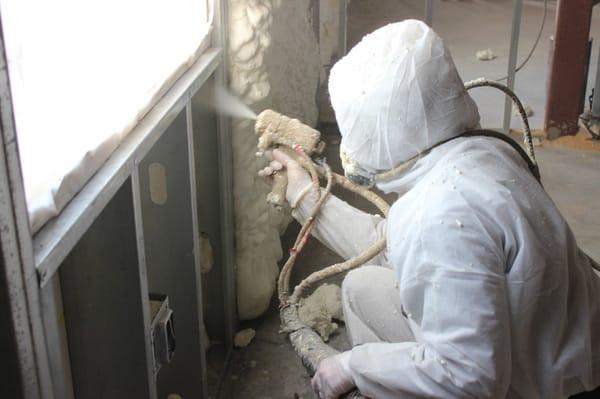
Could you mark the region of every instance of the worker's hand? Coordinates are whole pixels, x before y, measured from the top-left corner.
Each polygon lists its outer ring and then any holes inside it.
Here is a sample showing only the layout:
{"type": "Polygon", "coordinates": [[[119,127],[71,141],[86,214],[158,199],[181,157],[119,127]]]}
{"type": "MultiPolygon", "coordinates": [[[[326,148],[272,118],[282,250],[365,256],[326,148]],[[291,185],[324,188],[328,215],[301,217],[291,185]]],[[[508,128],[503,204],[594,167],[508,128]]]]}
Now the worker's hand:
{"type": "Polygon", "coordinates": [[[332,356],[321,361],[319,365],[316,373],[311,380],[311,384],[313,389],[320,399],[335,399],[351,390],[355,385],[351,377],[343,368],[336,356],[332,356]]]}
{"type": "Polygon", "coordinates": [[[300,164],[279,149],[275,149],[268,155],[273,159],[268,166],[260,171],[259,175],[268,178],[278,171],[286,169],[288,181],[286,192],[286,199],[294,208],[296,204],[307,191],[312,183],[310,176],[306,170],[300,166],[300,164]]]}

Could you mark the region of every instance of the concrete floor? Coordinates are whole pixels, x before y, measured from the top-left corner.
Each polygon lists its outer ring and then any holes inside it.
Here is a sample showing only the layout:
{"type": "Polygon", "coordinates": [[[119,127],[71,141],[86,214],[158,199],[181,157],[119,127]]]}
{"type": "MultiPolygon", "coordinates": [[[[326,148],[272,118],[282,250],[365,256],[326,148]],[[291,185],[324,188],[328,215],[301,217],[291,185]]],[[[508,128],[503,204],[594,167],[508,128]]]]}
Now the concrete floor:
{"type": "MultiPolygon", "coordinates": [[[[277,305],[274,300],[271,310],[259,319],[244,323],[240,328],[251,327],[257,330],[257,337],[246,349],[234,351],[229,367],[221,384],[219,398],[313,398],[308,378],[298,358],[285,338],[278,334],[279,324],[277,305]]],[[[434,27],[446,41],[451,50],[462,77],[466,80],[482,76],[499,77],[505,73],[507,60],[510,27],[511,1],[448,1],[435,1],[434,27]],[[496,60],[486,63],[475,61],[474,52],[489,47],[499,56],[496,60]]],[[[596,259],[600,259],[600,152],[586,152],[550,146],[536,148],[544,185],[571,226],[581,247],[596,259]]],[[[421,17],[424,2],[419,0],[352,0],[349,7],[349,45],[356,43],[362,35],[387,23],[410,17],[421,17]]],[[[531,121],[534,128],[541,128],[545,96],[545,77],[548,49],[548,37],[552,34],[554,19],[554,2],[551,2],[548,18],[540,46],[527,67],[517,77],[517,92],[536,112],[531,121]]],[[[303,276],[319,268],[335,262],[340,258],[312,239],[295,267],[303,276]]],[[[500,127],[502,119],[503,99],[499,94],[480,89],[473,94],[479,106],[484,127],[500,127]]],[[[540,1],[525,1],[520,57],[527,53],[538,29],[542,10],[540,1]]],[[[334,135],[327,136],[329,159],[334,169],[340,170],[339,164],[335,162],[338,146],[335,131],[334,135]]],[[[297,224],[292,224],[283,238],[283,248],[289,248],[298,230],[297,224]]],[[[343,331],[332,338],[334,347],[344,349],[348,345],[343,331]]],[[[596,7],[592,34],[600,38],[600,7],[596,7]]],[[[344,199],[353,204],[360,203],[353,195],[343,194],[344,199]]],[[[518,121],[513,119],[514,126],[518,128],[518,121]]],[[[595,69],[589,74],[594,77],[595,69]]],[[[595,49],[593,59],[598,55],[595,49]]]]}

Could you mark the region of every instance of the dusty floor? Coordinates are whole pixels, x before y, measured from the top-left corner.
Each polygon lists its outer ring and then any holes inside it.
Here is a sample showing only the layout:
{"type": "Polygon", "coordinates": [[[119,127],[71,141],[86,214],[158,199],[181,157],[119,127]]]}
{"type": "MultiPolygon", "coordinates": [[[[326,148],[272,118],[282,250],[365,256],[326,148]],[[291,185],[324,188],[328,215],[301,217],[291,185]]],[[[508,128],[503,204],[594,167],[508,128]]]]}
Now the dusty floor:
{"type": "MultiPolygon", "coordinates": [[[[499,77],[505,73],[508,54],[509,33],[512,0],[481,0],[466,1],[447,0],[437,2],[434,14],[434,27],[446,41],[452,52],[462,77],[466,80],[482,76],[499,77]],[[475,60],[475,52],[489,47],[499,56],[496,60],[484,63],[475,60]],[[484,22],[485,29],[473,29],[484,22]]],[[[257,320],[245,323],[241,327],[254,327],[257,331],[256,339],[245,349],[234,351],[229,368],[221,384],[219,398],[312,398],[309,381],[302,365],[286,340],[278,334],[279,324],[277,308],[274,301],[270,312],[257,320]]],[[[589,152],[548,145],[536,148],[544,185],[570,224],[582,248],[596,259],[600,259],[600,168],[600,152],[589,152]]],[[[421,17],[424,2],[417,0],[352,0],[349,7],[349,46],[353,45],[363,34],[387,23],[410,17],[421,17]]],[[[541,128],[545,94],[545,74],[548,56],[549,38],[553,30],[555,3],[551,2],[547,21],[539,48],[526,68],[517,77],[517,91],[524,101],[531,106],[535,113],[531,121],[534,128],[541,128]]],[[[501,95],[481,89],[473,95],[480,107],[483,127],[500,127],[504,100],[501,95]]],[[[307,246],[296,267],[304,275],[323,266],[331,264],[340,259],[313,239],[307,246]]],[[[542,12],[541,1],[525,1],[520,59],[528,52],[537,32],[542,12]]],[[[333,161],[337,152],[337,137],[332,135],[328,137],[329,158],[334,168],[339,170],[339,164],[333,161]]],[[[284,249],[289,247],[298,229],[297,224],[292,224],[283,239],[284,249]]],[[[600,37],[600,8],[596,8],[591,34],[600,37]]],[[[348,345],[343,332],[333,338],[333,345],[341,349],[348,345]]],[[[359,202],[353,195],[344,194],[343,198],[355,205],[359,202]]],[[[513,126],[518,128],[518,120],[513,117],[513,126]]],[[[595,48],[591,59],[596,60],[597,52],[595,48]]],[[[589,76],[594,76],[595,66],[589,76]]]]}

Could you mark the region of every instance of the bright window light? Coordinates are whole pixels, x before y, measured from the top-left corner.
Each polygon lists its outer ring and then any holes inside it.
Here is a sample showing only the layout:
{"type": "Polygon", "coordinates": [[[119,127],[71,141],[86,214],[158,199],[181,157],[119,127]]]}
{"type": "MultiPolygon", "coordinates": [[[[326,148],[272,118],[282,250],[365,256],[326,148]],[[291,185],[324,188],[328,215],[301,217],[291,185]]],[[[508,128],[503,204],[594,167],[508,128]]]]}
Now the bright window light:
{"type": "Polygon", "coordinates": [[[127,134],[165,91],[193,62],[208,43],[211,19],[209,0],[0,0],[0,6],[22,167],[31,226],[34,232],[59,212],[106,160],[127,134]]]}

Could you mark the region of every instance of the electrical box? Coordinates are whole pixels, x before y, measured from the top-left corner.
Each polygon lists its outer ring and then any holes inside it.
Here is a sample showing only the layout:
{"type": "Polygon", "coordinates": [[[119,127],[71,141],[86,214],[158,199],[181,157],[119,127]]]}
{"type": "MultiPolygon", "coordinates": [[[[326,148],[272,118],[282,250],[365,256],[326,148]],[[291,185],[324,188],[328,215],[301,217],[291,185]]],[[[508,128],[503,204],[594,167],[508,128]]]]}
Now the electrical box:
{"type": "Polygon", "coordinates": [[[168,296],[160,294],[154,294],[150,293],[150,315],[152,320],[150,329],[151,333],[151,342],[154,358],[154,373],[157,374],[161,367],[167,364],[172,360],[176,348],[173,313],[169,306],[168,296]]]}

